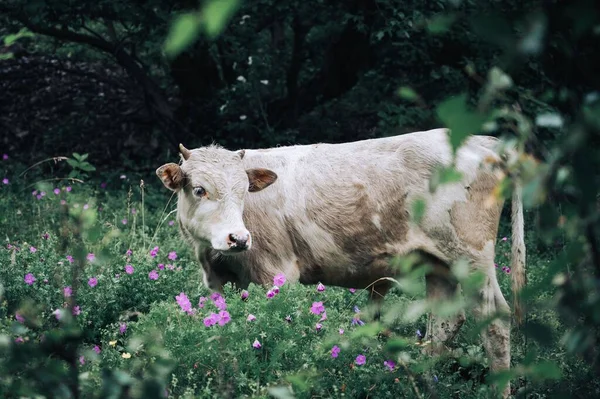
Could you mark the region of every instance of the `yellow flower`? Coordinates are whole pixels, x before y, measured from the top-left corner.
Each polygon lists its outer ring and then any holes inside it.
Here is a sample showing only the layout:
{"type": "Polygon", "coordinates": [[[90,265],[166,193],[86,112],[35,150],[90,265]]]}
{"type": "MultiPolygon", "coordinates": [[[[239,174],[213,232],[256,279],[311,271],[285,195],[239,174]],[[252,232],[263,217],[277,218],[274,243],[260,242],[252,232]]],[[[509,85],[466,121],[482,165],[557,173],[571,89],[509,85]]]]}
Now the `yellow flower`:
{"type": "Polygon", "coordinates": [[[129,353],[123,353],[122,356],[122,358],[127,359],[131,358],[131,354],[129,353]]]}
{"type": "Polygon", "coordinates": [[[117,340],[113,340],[115,341],[109,341],[109,345],[111,346],[115,346],[117,342],[117,340]]]}

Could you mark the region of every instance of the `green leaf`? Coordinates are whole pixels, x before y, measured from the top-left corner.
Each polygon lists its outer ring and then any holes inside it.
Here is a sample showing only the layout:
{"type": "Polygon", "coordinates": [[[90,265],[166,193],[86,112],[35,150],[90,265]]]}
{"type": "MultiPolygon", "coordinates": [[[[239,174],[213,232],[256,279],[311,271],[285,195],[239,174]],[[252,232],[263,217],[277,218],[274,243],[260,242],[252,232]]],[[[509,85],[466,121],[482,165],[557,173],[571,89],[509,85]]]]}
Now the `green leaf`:
{"type": "Polygon", "coordinates": [[[425,213],[426,209],[426,203],[424,199],[420,198],[414,201],[412,205],[412,218],[414,223],[419,224],[421,221],[425,213]]]}
{"type": "Polygon", "coordinates": [[[79,162],[73,159],[69,158],[66,161],[68,164],[74,168],[78,168],[80,164],[79,162]]]}
{"type": "Polygon", "coordinates": [[[412,88],[405,86],[403,86],[398,89],[398,95],[402,98],[409,101],[416,101],[419,97],[419,96],[412,88]]]}
{"type": "Polygon", "coordinates": [[[446,32],[450,29],[452,25],[456,20],[457,18],[455,14],[438,14],[433,17],[427,22],[427,29],[429,33],[434,34],[441,34],[446,32]]]}
{"type": "Polygon", "coordinates": [[[561,375],[561,371],[559,367],[553,362],[549,361],[544,361],[537,364],[532,367],[532,377],[540,379],[560,379],[561,375]]]}
{"type": "Polygon", "coordinates": [[[82,159],[80,154],[76,152],[74,152],[73,155],[73,157],[79,161],[83,160],[82,159]]]}
{"type": "Polygon", "coordinates": [[[196,13],[186,13],[178,17],[173,24],[170,29],[164,46],[164,50],[167,56],[173,59],[183,51],[196,40],[200,30],[200,19],[196,13]]]}
{"type": "Polygon", "coordinates": [[[435,192],[438,187],[443,184],[456,182],[460,182],[462,178],[462,173],[458,171],[452,167],[447,167],[441,166],[435,168],[430,179],[429,184],[429,189],[431,193],[435,192]]]}
{"type": "Polygon", "coordinates": [[[282,386],[278,386],[276,387],[272,387],[268,388],[268,393],[275,398],[280,399],[291,399],[295,398],[295,397],[289,387],[282,386]]]}
{"type": "Polygon", "coordinates": [[[90,164],[86,162],[84,162],[80,164],[79,167],[81,169],[84,171],[88,172],[95,171],[96,169],[95,167],[90,164]]]}
{"type": "Polygon", "coordinates": [[[89,154],[86,153],[86,154],[81,155],[80,161],[83,161],[87,159],[89,154]]]}
{"type": "Polygon", "coordinates": [[[438,116],[449,130],[451,130],[450,141],[453,151],[455,151],[469,135],[477,133],[480,129],[482,125],[486,120],[486,116],[468,109],[467,102],[467,94],[463,93],[454,97],[448,99],[439,104],[436,110],[438,116]]]}
{"type": "Polygon", "coordinates": [[[202,20],[205,33],[210,38],[215,38],[222,32],[226,25],[237,9],[239,5],[239,0],[212,0],[207,3],[202,10],[202,20]]]}

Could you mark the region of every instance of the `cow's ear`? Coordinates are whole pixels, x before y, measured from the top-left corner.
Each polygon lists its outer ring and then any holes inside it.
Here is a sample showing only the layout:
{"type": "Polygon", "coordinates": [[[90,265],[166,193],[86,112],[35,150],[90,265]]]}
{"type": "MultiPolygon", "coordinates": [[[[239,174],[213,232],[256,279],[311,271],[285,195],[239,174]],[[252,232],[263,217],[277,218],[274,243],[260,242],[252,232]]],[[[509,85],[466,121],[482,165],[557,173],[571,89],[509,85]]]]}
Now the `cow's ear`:
{"type": "Polygon", "coordinates": [[[184,175],[179,165],[173,163],[169,163],[160,167],[156,170],[156,174],[167,188],[173,191],[177,191],[182,188],[184,180],[184,175]]]}
{"type": "Polygon", "coordinates": [[[260,168],[246,170],[248,177],[250,185],[249,186],[249,192],[255,192],[260,191],[275,182],[278,176],[272,171],[268,169],[260,168]]]}

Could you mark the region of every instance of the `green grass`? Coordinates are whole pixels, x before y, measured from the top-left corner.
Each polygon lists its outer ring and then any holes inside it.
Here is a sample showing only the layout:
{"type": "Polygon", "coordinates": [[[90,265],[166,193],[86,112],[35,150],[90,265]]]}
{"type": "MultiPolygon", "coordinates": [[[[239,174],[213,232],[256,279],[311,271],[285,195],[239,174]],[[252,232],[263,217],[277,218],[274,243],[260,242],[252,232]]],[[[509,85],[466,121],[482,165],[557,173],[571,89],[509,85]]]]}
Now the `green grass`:
{"type": "MultiPolygon", "coordinates": [[[[2,289],[0,312],[0,392],[2,397],[43,395],[69,398],[69,388],[76,379],[83,397],[163,397],[167,391],[170,397],[267,397],[270,393],[279,397],[340,397],[449,397],[490,398],[487,363],[471,317],[455,343],[455,356],[437,359],[423,355],[415,332],[426,330],[426,315],[405,318],[414,310],[415,301],[425,297],[422,277],[410,282],[411,294],[394,291],[385,299],[385,315],[382,324],[372,321],[366,293],[331,287],[320,293],[315,287],[285,284],[277,296],[267,300],[265,288],[251,285],[247,301],[231,287],[226,287],[225,297],[231,322],[206,328],[203,319],[218,309],[210,299],[199,309],[199,298],[210,294],[201,284],[200,268],[180,239],[176,225],[171,225],[173,204],[158,179],[146,176],[143,198],[136,179],[120,179],[118,175],[106,177],[106,189],[97,182],[73,185],[69,193],[63,180],[56,187],[42,184],[27,188],[28,181],[45,179],[42,174],[29,180],[10,177],[10,184],[1,186],[0,217],[3,245],[0,251],[0,282],[2,289]],[[196,312],[190,316],[181,310],[175,297],[184,291],[196,312]],[[308,312],[313,302],[323,301],[328,319],[308,312]],[[387,359],[397,363],[392,372],[383,365],[387,359]],[[80,313],[73,317],[67,305],[79,306],[80,313]],[[359,317],[367,323],[363,326],[352,325],[353,317],[359,317]],[[356,356],[366,355],[366,365],[356,365],[356,356]],[[70,297],[63,296],[66,285],[77,291],[70,297]],[[31,286],[23,280],[29,272],[36,278],[31,286]],[[330,356],[334,344],[341,348],[338,358],[330,356]],[[47,192],[40,200],[31,193],[34,189],[47,192]],[[160,275],[155,281],[148,277],[153,270],[160,275]],[[56,309],[65,310],[59,321],[55,315],[56,309]],[[251,346],[256,339],[262,344],[260,350],[251,346]],[[132,275],[125,272],[126,264],[134,268],[132,275]],[[98,280],[94,288],[89,285],[90,277],[98,280]],[[16,313],[25,319],[24,323],[16,321],[16,313]],[[250,313],[256,317],[256,321],[246,321],[250,313]],[[159,246],[156,258],[149,252],[159,246]],[[86,259],[89,253],[96,255],[93,261],[86,259]],[[174,251],[177,259],[167,258],[174,251]]],[[[600,387],[582,362],[567,357],[559,341],[564,329],[552,308],[553,290],[550,284],[531,298],[527,325],[521,330],[513,329],[513,364],[522,366],[525,377],[512,380],[513,388],[536,397],[552,397],[561,391],[582,396],[596,395],[600,387]]],[[[535,232],[528,231],[528,272],[529,284],[543,282],[545,269],[557,253],[536,246],[535,232]]],[[[498,240],[497,261],[500,266],[509,265],[509,243],[498,240]]],[[[498,269],[498,276],[503,292],[510,299],[510,276],[498,269]]],[[[19,167],[7,168],[7,175],[18,176],[19,167]]]]}

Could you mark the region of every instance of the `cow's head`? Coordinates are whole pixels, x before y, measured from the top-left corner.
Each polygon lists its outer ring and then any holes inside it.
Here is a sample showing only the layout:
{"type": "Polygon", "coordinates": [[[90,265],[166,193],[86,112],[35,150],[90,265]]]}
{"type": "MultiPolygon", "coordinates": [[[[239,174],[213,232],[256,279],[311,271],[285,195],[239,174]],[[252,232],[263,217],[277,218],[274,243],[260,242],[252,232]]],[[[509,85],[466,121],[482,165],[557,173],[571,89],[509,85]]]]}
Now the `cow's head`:
{"type": "Polygon", "coordinates": [[[214,249],[226,254],[231,254],[250,249],[252,242],[251,236],[244,224],[242,217],[246,193],[259,191],[274,183],[278,176],[269,169],[245,169],[242,162],[244,151],[232,152],[216,146],[201,147],[190,151],[180,144],[179,148],[182,158],[182,164],[169,163],[157,168],[156,173],[167,188],[178,193],[178,217],[183,228],[196,239],[208,244],[214,249]]]}

